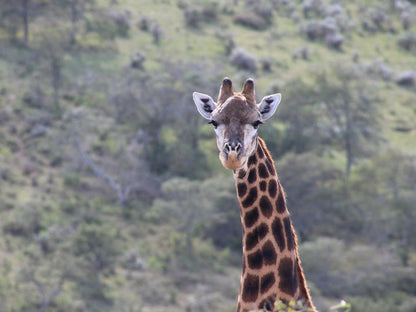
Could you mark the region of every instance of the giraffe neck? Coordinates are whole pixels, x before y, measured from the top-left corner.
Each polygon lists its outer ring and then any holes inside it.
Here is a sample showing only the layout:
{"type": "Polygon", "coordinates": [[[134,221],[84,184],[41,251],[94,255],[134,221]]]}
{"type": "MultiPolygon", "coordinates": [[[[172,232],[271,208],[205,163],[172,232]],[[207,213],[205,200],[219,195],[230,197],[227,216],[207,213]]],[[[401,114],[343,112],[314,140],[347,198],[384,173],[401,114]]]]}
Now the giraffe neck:
{"type": "Polygon", "coordinates": [[[305,281],[297,251],[297,245],[295,233],[290,220],[290,215],[286,207],[285,195],[277,176],[272,159],[262,139],[258,138],[257,146],[254,153],[249,157],[246,170],[242,169],[234,173],[240,209],[241,220],[243,229],[243,266],[241,278],[237,312],[242,312],[260,308],[271,310],[275,300],[281,300],[287,302],[301,299],[312,308],[313,307],[305,281]]]}

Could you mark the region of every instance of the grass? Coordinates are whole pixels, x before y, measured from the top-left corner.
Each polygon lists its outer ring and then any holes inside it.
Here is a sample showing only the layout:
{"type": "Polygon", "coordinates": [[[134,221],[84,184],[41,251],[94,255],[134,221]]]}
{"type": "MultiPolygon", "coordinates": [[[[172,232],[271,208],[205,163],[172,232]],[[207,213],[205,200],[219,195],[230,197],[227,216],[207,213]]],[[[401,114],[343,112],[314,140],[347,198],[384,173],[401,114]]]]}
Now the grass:
{"type": "MultiPolygon", "coordinates": [[[[127,145],[122,136],[134,136],[135,126],[114,124],[106,92],[116,78],[130,64],[130,55],[138,49],[146,54],[145,71],[152,75],[158,75],[163,67],[161,60],[166,60],[175,64],[201,63],[220,77],[228,76],[235,81],[235,89],[239,91],[243,80],[250,76],[255,77],[258,100],[263,97],[272,84],[277,83],[281,86],[284,100],[285,86],[294,79],[312,80],[309,73],[339,63],[350,63],[355,52],[360,52],[359,63],[369,62],[379,58],[396,73],[410,68],[416,64],[414,55],[400,49],[396,43],[397,34],[379,33],[347,36],[342,51],[329,50],[324,43],[308,41],[299,35],[299,27],[284,13],[277,13],[275,23],[265,31],[254,31],[232,23],[232,16],[219,12],[217,22],[204,23],[196,30],[185,28],[183,12],[177,5],[177,1],[124,0],[115,9],[128,7],[131,12],[129,38],[117,38],[108,48],[94,36],[88,38],[88,45],[102,48],[99,53],[79,53],[77,58],[66,56],[64,70],[65,84],[77,83],[78,77],[88,76],[89,69],[107,81],[99,85],[86,79],[88,92],[80,102],[84,110],[83,119],[78,129],[86,145],[100,144],[107,154],[117,155],[117,151],[127,145]],[[256,73],[241,71],[230,65],[221,41],[216,35],[220,32],[233,35],[236,45],[255,55],[258,59],[269,58],[273,59],[272,72],[263,72],[260,68],[256,73]],[[151,33],[140,31],[136,24],[141,16],[146,16],[162,27],[163,35],[159,45],[154,44],[151,33]],[[310,60],[293,59],[291,53],[306,45],[311,51],[310,60]],[[106,131],[111,133],[104,142],[99,142],[98,136],[106,131]]],[[[150,268],[143,271],[127,272],[120,263],[116,263],[115,273],[105,277],[105,282],[112,287],[113,295],[125,304],[146,302],[139,296],[169,288],[178,289],[176,293],[167,293],[162,296],[163,301],[144,305],[140,311],[166,311],[166,301],[171,312],[182,311],[201,299],[209,303],[216,312],[234,310],[240,272],[240,267],[222,264],[224,260],[209,242],[196,241],[200,254],[212,256],[221,263],[220,267],[214,263],[214,274],[208,266],[201,268],[201,273],[190,272],[165,272],[163,268],[175,222],[158,224],[143,218],[150,210],[146,203],[136,206],[128,219],[124,217],[116,197],[103,181],[91,176],[88,171],[77,172],[74,176],[66,176],[76,165],[77,156],[68,138],[57,130],[77,126],[64,117],[50,127],[51,135],[39,139],[30,139],[23,144],[25,149],[13,155],[7,146],[0,147],[0,159],[10,172],[11,179],[1,185],[0,194],[14,209],[1,210],[0,227],[25,205],[32,205],[45,212],[43,223],[47,227],[53,224],[75,224],[83,221],[89,214],[119,231],[124,250],[137,249],[150,268]],[[50,142],[59,142],[65,165],[46,169],[47,157],[41,152],[47,150],[50,142]],[[32,176],[22,176],[22,160],[26,157],[39,161],[41,169],[34,173],[39,186],[32,186],[32,176]],[[189,278],[191,287],[179,288],[172,285],[175,278],[189,278]],[[168,246],[165,251],[160,248],[161,241],[168,246]]],[[[383,117],[383,133],[386,141],[380,145],[379,153],[383,153],[385,146],[416,155],[415,102],[415,89],[400,88],[392,81],[374,81],[383,117]],[[412,129],[408,132],[401,132],[394,129],[404,124],[412,129]]],[[[32,73],[22,73],[16,64],[27,56],[26,49],[14,48],[0,33],[4,52],[0,59],[0,71],[5,74],[0,81],[0,89],[7,88],[6,95],[0,97],[0,109],[14,114],[13,109],[20,111],[13,122],[24,122],[25,116],[38,114],[39,110],[30,108],[21,101],[23,86],[33,82],[36,76],[32,73]]],[[[207,159],[209,170],[215,175],[223,175],[228,180],[232,174],[221,166],[212,128],[204,125],[200,130],[205,139],[198,142],[207,159]]],[[[15,241],[7,234],[15,251],[7,252],[6,240],[0,240],[2,263],[9,261],[13,273],[26,262],[19,248],[28,244],[28,240],[15,241]]],[[[322,156],[344,170],[346,157],[340,152],[334,151],[322,156]]],[[[25,125],[17,125],[17,134],[9,134],[11,122],[0,124],[0,131],[20,142],[25,125]]],[[[163,133],[166,140],[173,144],[177,139],[172,129],[163,133]]],[[[358,16],[356,1],[347,3],[354,17],[358,16]]],[[[69,113],[77,106],[69,100],[63,104],[69,113]]],[[[283,128],[283,121],[277,116],[273,121],[283,128]]],[[[235,11],[242,10],[244,1],[240,1],[235,11]]],[[[101,5],[108,5],[108,0],[100,0],[101,5]]],[[[137,306],[131,306],[131,311],[137,310],[137,306]]],[[[373,5],[377,1],[364,1],[373,5]]],[[[204,75],[203,71],[191,74],[204,75]]],[[[396,17],[393,24],[399,25],[396,17]]],[[[70,301],[65,295],[62,300],[70,301]]],[[[42,78],[48,81],[46,73],[42,78]]],[[[201,88],[200,92],[210,93],[201,88]]]]}

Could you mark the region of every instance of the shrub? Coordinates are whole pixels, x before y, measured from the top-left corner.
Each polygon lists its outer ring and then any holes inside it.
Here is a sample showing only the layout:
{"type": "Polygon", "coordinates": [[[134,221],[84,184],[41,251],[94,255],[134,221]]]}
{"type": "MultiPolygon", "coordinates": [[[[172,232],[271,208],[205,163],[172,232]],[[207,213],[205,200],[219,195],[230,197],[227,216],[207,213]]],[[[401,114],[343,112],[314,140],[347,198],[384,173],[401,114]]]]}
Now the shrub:
{"type": "Polygon", "coordinates": [[[192,7],[184,6],[184,12],[185,22],[186,26],[190,27],[199,28],[201,22],[212,22],[217,20],[218,16],[218,7],[216,3],[207,3],[201,6],[196,6],[192,7]]]}
{"type": "Polygon", "coordinates": [[[235,48],[236,46],[234,39],[234,36],[231,34],[222,34],[221,32],[217,32],[216,35],[216,37],[220,40],[224,47],[226,55],[230,55],[235,48]]]}
{"type": "Polygon", "coordinates": [[[111,11],[98,14],[87,16],[87,32],[96,32],[102,37],[106,39],[113,39],[118,36],[123,37],[127,37],[130,27],[129,22],[130,14],[126,11],[111,11]]]}
{"type": "Polygon", "coordinates": [[[400,19],[403,29],[407,30],[410,29],[414,21],[415,17],[414,18],[416,9],[412,11],[405,11],[400,14],[400,19]]]}
{"type": "Polygon", "coordinates": [[[325,8],[324,4],[322,0],[304,0],[302,4],[302,10],[305,18],[309,18],[311,14],[318,16],[322,15],[325,10],[325,8]]]}
{"type": "Polygon", "coordinates": [[[131,57],[130,66],[133,68],[139,69],[143,69],[143,63],[145,62],[146,58],[145,54],[139,50],[137,50],[131,57]]]}
{"type": "Polygon", "coordinates": [[[306,46],[303,47],[297,50],[292,53],[292,57],[293,59],[302,58],[304,60],[309,60],[310,58],[310,49],[306,46]]]}
{"type": "Polygon", "coordinates": [[[241,48],[236,48],[233,52],[230,57],[231,64],[241,69],[249,70],[250,71],[255,72],[257,69],[257,58],[254,56],[250,54],[241,48]]]}
{"type": "Polygon", "coordinates": [[[396,83],[401,86],[407,87],[411,87],[416,85],[416,71],[415,71],[409,70],[411,71],[406,71],[399,74],[398,75],[396,78],[396,83]]]}
{"type": "Polygon", "coordinates": [[[308,39],[313,40],[321,40],[325,38],[327,36],[338,32],[338,28],[335,22],[331,19],[326,19],[321,21],[317,20],[308,21],[308,22],[301,26],[301,32],[302,32],[306,35],[308,39]]]}
{"type": "Polygon", "coordinates": [[[313,40],[320,40],[325,42],[328,47],[336,49],[340,49],[344,41],[344,37],[340,33],[336,20],[332,18],[327,18],[321,21],[319,20],[312,20],[307,22],[301,26],[301,32],[305,34],[308,39],[313,40]]]}
{"type": "Polygon", "coordinates": [[[263,58],[259,61],[261,62],[262,70],[266,72],[271,72],[272,70],[273,60],[270,58],[263,58]]]}
{"type": "Polygon", "coordinates": [[[250,11],[254,12],[257,16],[258,16],[263,19],[269,24],[272,22],[273,17],[274,13],[272,5],[267,1],[254,1],[249,5],[250,11]]]}
{"type": "Polygon", "coordinates": [[[201,15],[200,10],[199,10],[196,8],[187,8],[184,10],[184,14],[185,22],[186,26],[189,27],[199,28],[200,26],[200,19],[201,15]]]}
{"type": "Polygon", "coordinates": [[[149,17],[145,16],[141,16],[139,21],[138,24],[138,28],[141,30],[146,32],[150,30],[151,20],[149,17]]]}
{"type": "Polygon", "coordinates": [[[340,50],[344,41],[344,38],[340,33],[336,32],[334,33],[332,33],[325,36],[325,42],[328,47],[338,50],[340,50]]]}
{"type": "Polygon", "coordinates": [[[416,49],[416,34],[412,32],[408,32],[402,36],[397,40],[397,44],[402,48],[408,51],[412,51],[410,50],[416,49]]]}
{"type": "Polygon", "coordinates": [[[377,77],[381,78],[385,80],[390,80],[392,76],[392,71],[386,64],[385,66],[384,62],[380,59],[367,63],[364,64],[364,69],[367,74],[373,77],[377,77]]]}
{"type": "Polygon", "coordinates": [[[233,22],[240,25],[256,30],[262,30],[266,29],[269,25],[269,23],[264,19],[258,15],[251,12],[244,12],[242,13],[236,14],[233,19],[233,22]]]}
{"type": "Polygon", "coordinates": [[[155,44],[159,44],[163,33],[162,29],[158,24],[154,24],[151,29],[151,32],[153,37],[153,41],[155,44]]]}

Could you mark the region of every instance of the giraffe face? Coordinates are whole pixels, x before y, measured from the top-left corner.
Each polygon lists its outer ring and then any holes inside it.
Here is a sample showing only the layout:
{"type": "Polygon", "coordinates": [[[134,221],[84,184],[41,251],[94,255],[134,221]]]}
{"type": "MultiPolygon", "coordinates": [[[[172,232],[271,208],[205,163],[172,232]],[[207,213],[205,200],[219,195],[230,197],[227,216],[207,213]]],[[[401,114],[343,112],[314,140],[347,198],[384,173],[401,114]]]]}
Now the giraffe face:
{"type": "Polygon", "coordinates": [[[256,146],[256,141],[258,126],[263,123],[261,115],[256,106],[249,105],[243,96],[232,96],[225,101],[223,105],[219,106],[212,112],[210,122],[213,126],[217,137],[217,146],[219,150],[219,157],[223,166],[228,169],[236,170],[246,166],[247,159],[253,152],[256,146]]]}
{"type": "Polygon", "coordinates": [[[222,84],[218,100],[218,104],[213,101],[211,97],[205,94],[194,92],[193,98],[199,112],[206,119],[213,125],[217,139],[217,146],[219,150],[219,157],[223,166],[228,169],[235,170],[246,167],[248,157],[254,152],[257,142],[257,132],[259,125],[272,116],[276,110],[281,98],[280,94],[275,94],[264,97],[260,104],[256,104],[254,100],[254,83],[251,79],[247,80],[241,93],[233,93],[231,81],[226,77],[222,84]]]}

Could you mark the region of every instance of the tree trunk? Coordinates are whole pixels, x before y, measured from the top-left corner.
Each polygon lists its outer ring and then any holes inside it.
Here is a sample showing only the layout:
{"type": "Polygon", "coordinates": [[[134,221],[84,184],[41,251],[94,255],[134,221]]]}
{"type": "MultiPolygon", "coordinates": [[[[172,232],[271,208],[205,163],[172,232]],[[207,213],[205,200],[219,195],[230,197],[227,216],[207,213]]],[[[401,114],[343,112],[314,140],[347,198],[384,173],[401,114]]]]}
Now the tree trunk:
{"type": "Polygon", "coordinates": [[[77,24],[79,19],[79,15],[78,6],[79,0],[73,0],[71,3],[71,21],[72,27],[70,35],[70,44],[73,45],[76,43],[77,29],[78,25],[77,24]]]}
{"type": "Polygon", "coordinates": [[[61,111],[60,104],[60,94],[61,78],[62,64],[62,60],[58,58],[60,57],[58,56],[52,56],[51,62],[52,80],[52,85],[54,93],[53,97],[55,113],[59,115],[60,115],[61,111]]]}
{"type": "Polygon", "coordinates": [[[29,31],[28,19],[29,11],[28,6],[29,0],[21,0],[21,9],[22,9],[21,13],[23,25],[24,37],[24,42],[27,46],[28,43],[29,31]]]}
{"type": "Polygon", "coordinates": [[[352,164],[353,160],[352,139],[353,133],[351,116],[350,111],[350,101],[348,97],[349,96],[344,96],[344,109],[345,117],[346,121],[344,138],[345,142],[346,160],[346,167],[345,171],[346,173],[346,177],[349,178],[352,164]]]}

